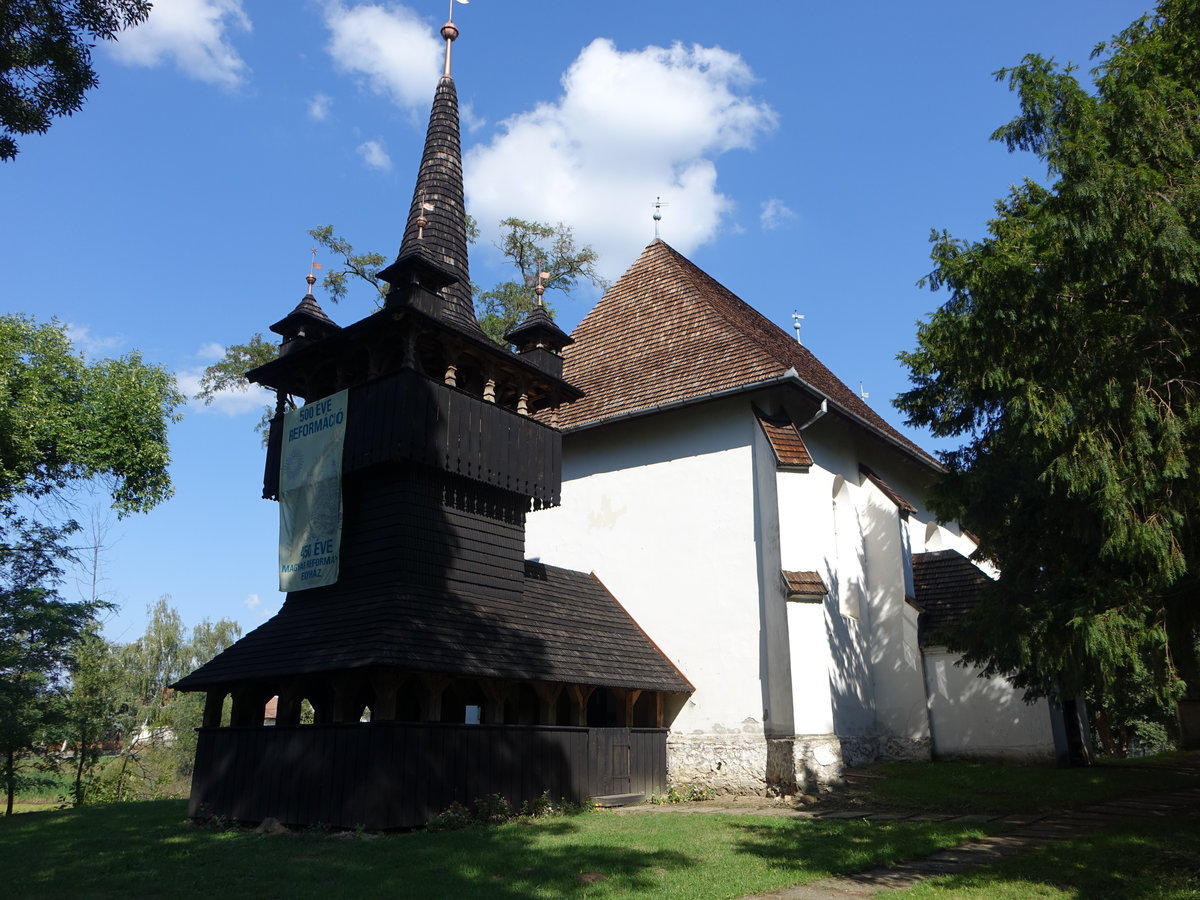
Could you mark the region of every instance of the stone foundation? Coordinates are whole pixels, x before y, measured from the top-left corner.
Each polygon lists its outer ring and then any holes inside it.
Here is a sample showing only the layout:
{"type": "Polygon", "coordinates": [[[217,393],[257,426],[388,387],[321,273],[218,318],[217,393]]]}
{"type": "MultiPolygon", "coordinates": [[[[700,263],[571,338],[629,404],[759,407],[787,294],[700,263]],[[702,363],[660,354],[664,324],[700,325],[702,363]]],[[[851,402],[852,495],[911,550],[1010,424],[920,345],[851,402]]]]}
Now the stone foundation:
{"type": "Polygon", "coordinates": [[[673,785],[702,785],[721,793],[788,794],[811,792],[840,780],[843,767],[841,742],[834,734],[806,735],[783,738],[767,738],[760,734],[672,734],[668,736],[667,752],[668,778],[673,785]]]}
{"type": "Polygon", "coordinates": [[[932,744],[929,738],[918,739],[902,738],[894,736],[872,735],[870,736],[844,736],[839,739],[842,759],[847,767],[855,767],[867,765],[879,761],[928,761],[932,759],[932,744]]]}

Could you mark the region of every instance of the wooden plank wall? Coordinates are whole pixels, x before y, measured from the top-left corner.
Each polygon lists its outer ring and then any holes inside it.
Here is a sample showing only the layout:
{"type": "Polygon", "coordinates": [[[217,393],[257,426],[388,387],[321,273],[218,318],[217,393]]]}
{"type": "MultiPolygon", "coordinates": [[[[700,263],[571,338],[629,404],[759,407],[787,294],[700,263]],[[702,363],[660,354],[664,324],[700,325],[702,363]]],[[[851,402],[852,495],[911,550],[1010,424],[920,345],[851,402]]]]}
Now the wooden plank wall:
{"type": "Polygon", "coordinates": [[[420,826],[455,801],[466,804],[493,792],[506,796],[515,808],[547,791],[552,798],[566,797],[577,800],[607,792],[606,785],[594,783],[589,764],[594,744],[630,744],[630,790],[645,793],[661,790],[666,781],[666,730],[384,723],[200,729],[189,814],[193,819],[216,815],[254,823],[270,816],[293,826],[323,825],[380,829],[420,826]]]}
{"type": "Polygon", "coordinates": [[[402,466],[374,478],[365,473],[343,484],[345,514],[342,537],[342,584],[349,587],[362,582],[383,585],[402,584],[442,591],[463,589],[485,597],[520,598],[524,589],[524,514],[521,498],[478,483],[415,466],[402,466]]]}

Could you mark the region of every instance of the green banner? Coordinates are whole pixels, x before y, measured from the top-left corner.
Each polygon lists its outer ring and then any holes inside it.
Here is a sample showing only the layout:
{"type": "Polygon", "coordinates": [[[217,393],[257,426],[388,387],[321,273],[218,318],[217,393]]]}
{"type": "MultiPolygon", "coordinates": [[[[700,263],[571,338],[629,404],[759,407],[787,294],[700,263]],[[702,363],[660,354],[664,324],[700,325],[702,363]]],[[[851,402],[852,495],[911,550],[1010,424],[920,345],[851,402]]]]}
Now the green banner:
{"type": "Polygon", "coordinates": [[[290,592],[334,584],[338,580],[342,518],[341,478],[348,392],[344,390],[286,413],[284,417],[279,490],[280,531],[279,542],[279,586],[281,591],[290,592]]]}

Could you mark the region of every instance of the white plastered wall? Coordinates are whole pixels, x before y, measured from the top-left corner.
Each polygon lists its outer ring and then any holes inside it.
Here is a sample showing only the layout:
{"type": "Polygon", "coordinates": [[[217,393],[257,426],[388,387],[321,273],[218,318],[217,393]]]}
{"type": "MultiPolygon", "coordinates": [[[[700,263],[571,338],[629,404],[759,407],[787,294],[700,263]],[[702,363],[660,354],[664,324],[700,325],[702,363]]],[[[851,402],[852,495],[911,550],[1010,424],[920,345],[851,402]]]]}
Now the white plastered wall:
{"type": "Polygon", "coordinates": [[[781,557],[781,569],[819,572],[830,592],[822,602],[801,601],[788,603],[788,623],[795,732],[799,734],[869,733],[873,720],[873,699],[861,641],[859,618],[842,615],[843,594],[851,606],[857,609],[863,589],[860,543],[854,537],[857,516],[846,508],[841,536],[835,522],[834,492],[844,479],[838,479],[830,468],[853,456],[844,448],[822,446],[822,436],[831,432],[817,424],[804,435],[810,451],[817,458],[808,472],[779,470],[777,477],[781,557]]]}
{"type": "Polygon", "coordinates": [[[864,538],[867,549],[868,595],[871,623],[870,655],[874,682],[877,726],[881,734],[907,741],[922,742],[929,739],[929,726],[917,633],[917,611],[905,598],[905,584],[911,581],[911,572],[906,574],[905,526],[896,504],[869,481],[864,481],[862,515],[865,525],[864,538]]]}
{"type": "Polygon", "coordinates": [[[691,680],[696,690],[671,725],[676,733],[722,735],[763,734],[764,699],[760,668],[759,554],[755,545],[754,421],[744,398],[670,412],[565,436],[562,506],[528,515],[526,533],[527,555],[555,565],[594,572],[673,663],[691,680]]]}
{"type": "Polygon", "coordinates": [[[956,757],[1012,758],[1028,760],[1045,760],[1055,757],[1049,706],[1044,699],[1026,705],[1020,693],[1005,678],[980,677],[976,667],[956,665],[959,657],[943,648],[928,648],[925,652],[925,674],[928,693],[934,752],[939,758],[956,757]]]}

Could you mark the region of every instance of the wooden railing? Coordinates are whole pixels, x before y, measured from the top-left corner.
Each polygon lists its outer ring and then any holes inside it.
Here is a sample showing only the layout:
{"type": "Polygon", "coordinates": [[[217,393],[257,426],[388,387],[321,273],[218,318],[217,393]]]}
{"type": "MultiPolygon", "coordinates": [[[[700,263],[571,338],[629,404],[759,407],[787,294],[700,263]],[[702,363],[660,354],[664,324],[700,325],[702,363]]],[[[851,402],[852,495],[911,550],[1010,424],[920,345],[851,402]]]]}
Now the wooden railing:
{"type": "MultiPolygon", "coordinates": [[[[540,506],[558,505],[561,482],[561,433],[533,419],[518,414],[460,390],[434,383],[412,371],[405,371],[350,389],[342,471],[350,472],[391,461],[414,462],[508,490],[533,499],[540,506]]],[[[264,479],[264,498],[277,498],[282,425],[278,417],[271,422],[264,479]]]]}

